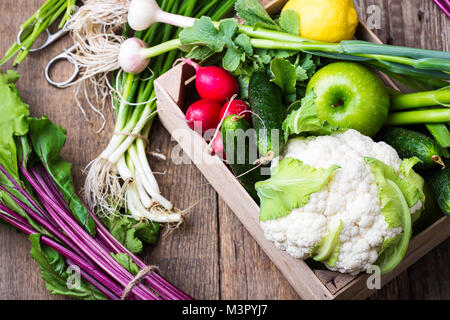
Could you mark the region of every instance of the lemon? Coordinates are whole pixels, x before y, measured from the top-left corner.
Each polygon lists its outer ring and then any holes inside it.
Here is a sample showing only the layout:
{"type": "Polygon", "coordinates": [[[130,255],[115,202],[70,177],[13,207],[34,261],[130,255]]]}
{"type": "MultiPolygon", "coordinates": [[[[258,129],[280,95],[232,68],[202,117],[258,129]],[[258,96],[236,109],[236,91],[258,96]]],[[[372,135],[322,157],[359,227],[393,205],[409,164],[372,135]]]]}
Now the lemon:
{"type": "Polygon", "coordinates": [[[298,14],[300,22],[299,35],[309,39],[320,41],[337,43],[343,40],[349,40],[353,38],[358,22],[358,17],[352,0],[289,0],[282,10],[293,10],[298,14]]]}

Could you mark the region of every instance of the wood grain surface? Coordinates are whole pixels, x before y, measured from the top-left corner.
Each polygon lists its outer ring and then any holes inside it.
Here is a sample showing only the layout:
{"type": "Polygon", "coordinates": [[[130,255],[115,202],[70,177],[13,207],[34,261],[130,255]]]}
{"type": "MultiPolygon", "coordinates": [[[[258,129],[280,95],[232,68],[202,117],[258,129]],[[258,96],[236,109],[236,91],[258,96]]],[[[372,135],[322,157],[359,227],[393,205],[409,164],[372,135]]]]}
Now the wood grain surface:
{"type": "MultiPolygon", "coordinates": [[[[192,207],[185,225],[178,231],[160,240],[156,246],[147,248],[143,256],[146,261],[159,265],[164,275],[176,285],[198,299],[299,299],[294,291],[193,164],[176,164],[150,157],[150,163],[155,172],[165,173],[157,176],[162,192],[180,208],[192,207]]],[[[49,86],[45,80],[43,70],[48,60],[70,45],[69,39],[64,39],[41,53],[31,54],[18,69],[22,76],[17,85],[24,99],[31,107],[32,115],[37,116],[44,114],[67,129],[68,137],[63,156],[74,164],[73,172],[78,189],[82,186],[84,177],[82,172],[87,163],[101,151],[109,140],[113,125],[113,110],[109,107],[105,108],[107,128],[99,134],[94,133],[100,127],[101,119],[91,110],[87,110],[88,123],[76,105],[72,88],[61,90],[49,86]]],[[[429,0],[353,0],[363,22],[380,8],[379,29],[373,30],[385,43],[432,49],[450,50],[450,20],[429,0]]],[[[49,295],[40,277],[38,265],[29,255],[30,245],[25,236],[6,226],[0,224],[0,299],[60,299],[64,297],[49,295]]],[[[450,299],[450,240],[447,240],[376,293],[370,299],[450,299]]],[[[40,6],[43,0],[0,0],[0,57],[15,39],[20,24],[40,6]]],[[[177,150],[168,133],[156,122],[150,136],[152,150],[168,155],[177,150]]],[[[60,64],[55,71],[61,76],[71,74],[70,66],[60,64]]],[[[10,68],[10,63],[2,69],[10,68]]]]}

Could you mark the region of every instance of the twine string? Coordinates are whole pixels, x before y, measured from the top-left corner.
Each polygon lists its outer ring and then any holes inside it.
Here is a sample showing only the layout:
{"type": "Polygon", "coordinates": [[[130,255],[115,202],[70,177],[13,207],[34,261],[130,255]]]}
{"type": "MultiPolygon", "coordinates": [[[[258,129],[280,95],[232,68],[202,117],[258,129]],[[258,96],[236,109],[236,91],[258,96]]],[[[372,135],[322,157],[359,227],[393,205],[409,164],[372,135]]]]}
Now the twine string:
{"type": "Polygon", "coordinates": [[[128,284],[125,288],[122,294],[121,299],[121,300],[125,300],[135,285],[138,283],[150,273],[154,271],[158,272],[159,274],[159,268],[155,266],[151,265],[150,265],[140,270],[137,274],[128,284]]]}

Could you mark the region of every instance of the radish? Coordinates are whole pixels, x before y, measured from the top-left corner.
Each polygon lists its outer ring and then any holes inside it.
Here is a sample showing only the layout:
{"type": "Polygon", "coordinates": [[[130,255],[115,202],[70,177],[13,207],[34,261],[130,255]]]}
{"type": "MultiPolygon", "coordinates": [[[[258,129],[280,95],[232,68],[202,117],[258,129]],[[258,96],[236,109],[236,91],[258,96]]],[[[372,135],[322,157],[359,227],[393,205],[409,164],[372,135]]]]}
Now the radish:
{"type": "Polygon", "coordinates": [[[190,59],[182,59],[180,60],[194,67],[196,74],[196,85],[197,91],[201,98],[204,99],[216,101],[222,104],[229,100],[233,95],[238,94],[239,88],[237,80],[227,71],[221,67],[213,66],[201,67],[190,59]]]}
{"type": "Polygon", "coordinates": [[[220,113],[220,119],[223,119],[230,115],[243,115],[247,121],[248,121],[251,125],[252,121],[250,110],[248,104],[241,100],[234,100],[230,101],[232,102],[227,102],[223,105],[221,110],[220,113]]]}
{"type": "Polygon", "coordinates": [[[221,132],[219,131],[212,143],[213,154],[218,156],[222,158],[223,159],[225,159],[225,156],[223,143],[221,135],[221,132]]]}
{"type": "Polygon", "coordinates": [[[189,108],[186,113],[186,119],[188,124],[191,129],[197,129],[199,124],[200,124],[202,134],[209,129],[215,129],[220,121],[220,117],[219,117],[221,106],[218,102],[210,100],[202,99],[192,104],[189,108]]]}

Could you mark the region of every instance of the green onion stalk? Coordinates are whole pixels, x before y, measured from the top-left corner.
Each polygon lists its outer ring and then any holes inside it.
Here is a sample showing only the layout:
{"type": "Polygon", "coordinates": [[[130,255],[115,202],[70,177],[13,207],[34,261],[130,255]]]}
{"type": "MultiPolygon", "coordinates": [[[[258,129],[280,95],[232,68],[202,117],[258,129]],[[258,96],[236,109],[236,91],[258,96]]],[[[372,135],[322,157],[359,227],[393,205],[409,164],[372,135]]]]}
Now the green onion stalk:
{"type": "Polygon", "coordinates": [[[429,91],[425,91],[406,94],[392,94],[391,101],[391,113],[387,120],[387,125],[401,125],[424,124],[440,146],[445,148],[450,147],[450,132],[448,128],[450,109],[450,87],[448,86],[437,90],[429,91]]]}
{"type": "MultiPolygon", "coordinates": [[[[172,203],[162,196],[156,180],[147,159],[146,152],[149,134],[156,115],[156,101],[154,87],[154,80],[171,68],[180,55],[178,51],[170,51],[151,60],[146,70],[139,74],[126,73],[120,70],[113,75],[113,101],[116,113],[116,121],[113,135],[107,147],[96,159],[91,162],[85,182],[84,195],[89,204],[97,209],[98,213],[103,216],[115,215],[120,212],[137,220],[145,220],[172,225],[177,225],[183,221],[183,212],[173,207],[172,203]]],[[[218,1],[202,0],[161,0],[157,2],[165,11],[188,16],[199,17],[203,15],[208,15],[215,19],[221,19],[232,9],[235,0],[218,1]]],[[[133,36],[138,38],[151,47],[177,38],[181,29],[168,25],[158,23],[153,25],[145,31],[135,32],[133,36]]],[[[131,35],[130,28],[126,27],[123,34],[126,37],[131,35]]]]}
{"type": "MultiPolygon", "coordinates": [[[[450,52],[438,51],[379,44],[355,40],[349,40],[338,43],[330,43],[315,41],[281,31],[265,29],[258,26],[238,25],[238,33],[247,35],[250,39],[251,44],[254,48],[288,50],[308,53],[327,58],[355,61],[404,77],[419,79],[418,82],[423,82],[425,78],[434,85],[444,86],[450,78],[450,52]]],[[[129,38],[125,41],[109,47],[107,54],[102,46],[92,46],[80,55],[76,54],[72,57],[87,69],[83,72],[85,78],[95,77],[98,72],[113,71],[119,68],[126,72],[138,74],[144,70],[151,59],[184,46],[207,46],[206,42],[211,41],[207,36],[204,43],[201,38],[187,44],[175,37],[165,42],[147,44],[148,48],[143,47],[138,38],[129,38]]],[[[206,8],[218,6],[220,1],[213,0],[204,3],[205,7],[193,17],[177,14],[164,8],[159,2],[152,0],[131,0],[123,2],[123,11],[127,13],[128,23],[132,29],[142,31],[154,24],[162,23],[184,28],[195,26],[198,19],[207,12],[206,8]]],[[[212,17],[211,21],[212,27],[219,28],[220,22],[212,17]]],[[[119,0],[104,0],[115,3],[119,0]]],[[[181,4],[182,9],[188,6],[181,4]]],[[[186,12],[180,9],[179,13],[186,12]]],[[[87,6],[91,0],[87,0],[87,6]]]]}
{"type": "Polygon", "coordinates": [[[75,6],[76,0],[47,0],[30,18],[21,25],[19,33],[21,33],[20,37],[6,52],[4,56],[0,61],[0,66],[7,62],[15,56],[13,64],[15,66],[23,62],[41,33],[46,31],[57,19],[61,18],[58,29],[63,29],[66,23],[73,14],[75,10],[75,6]]]}

